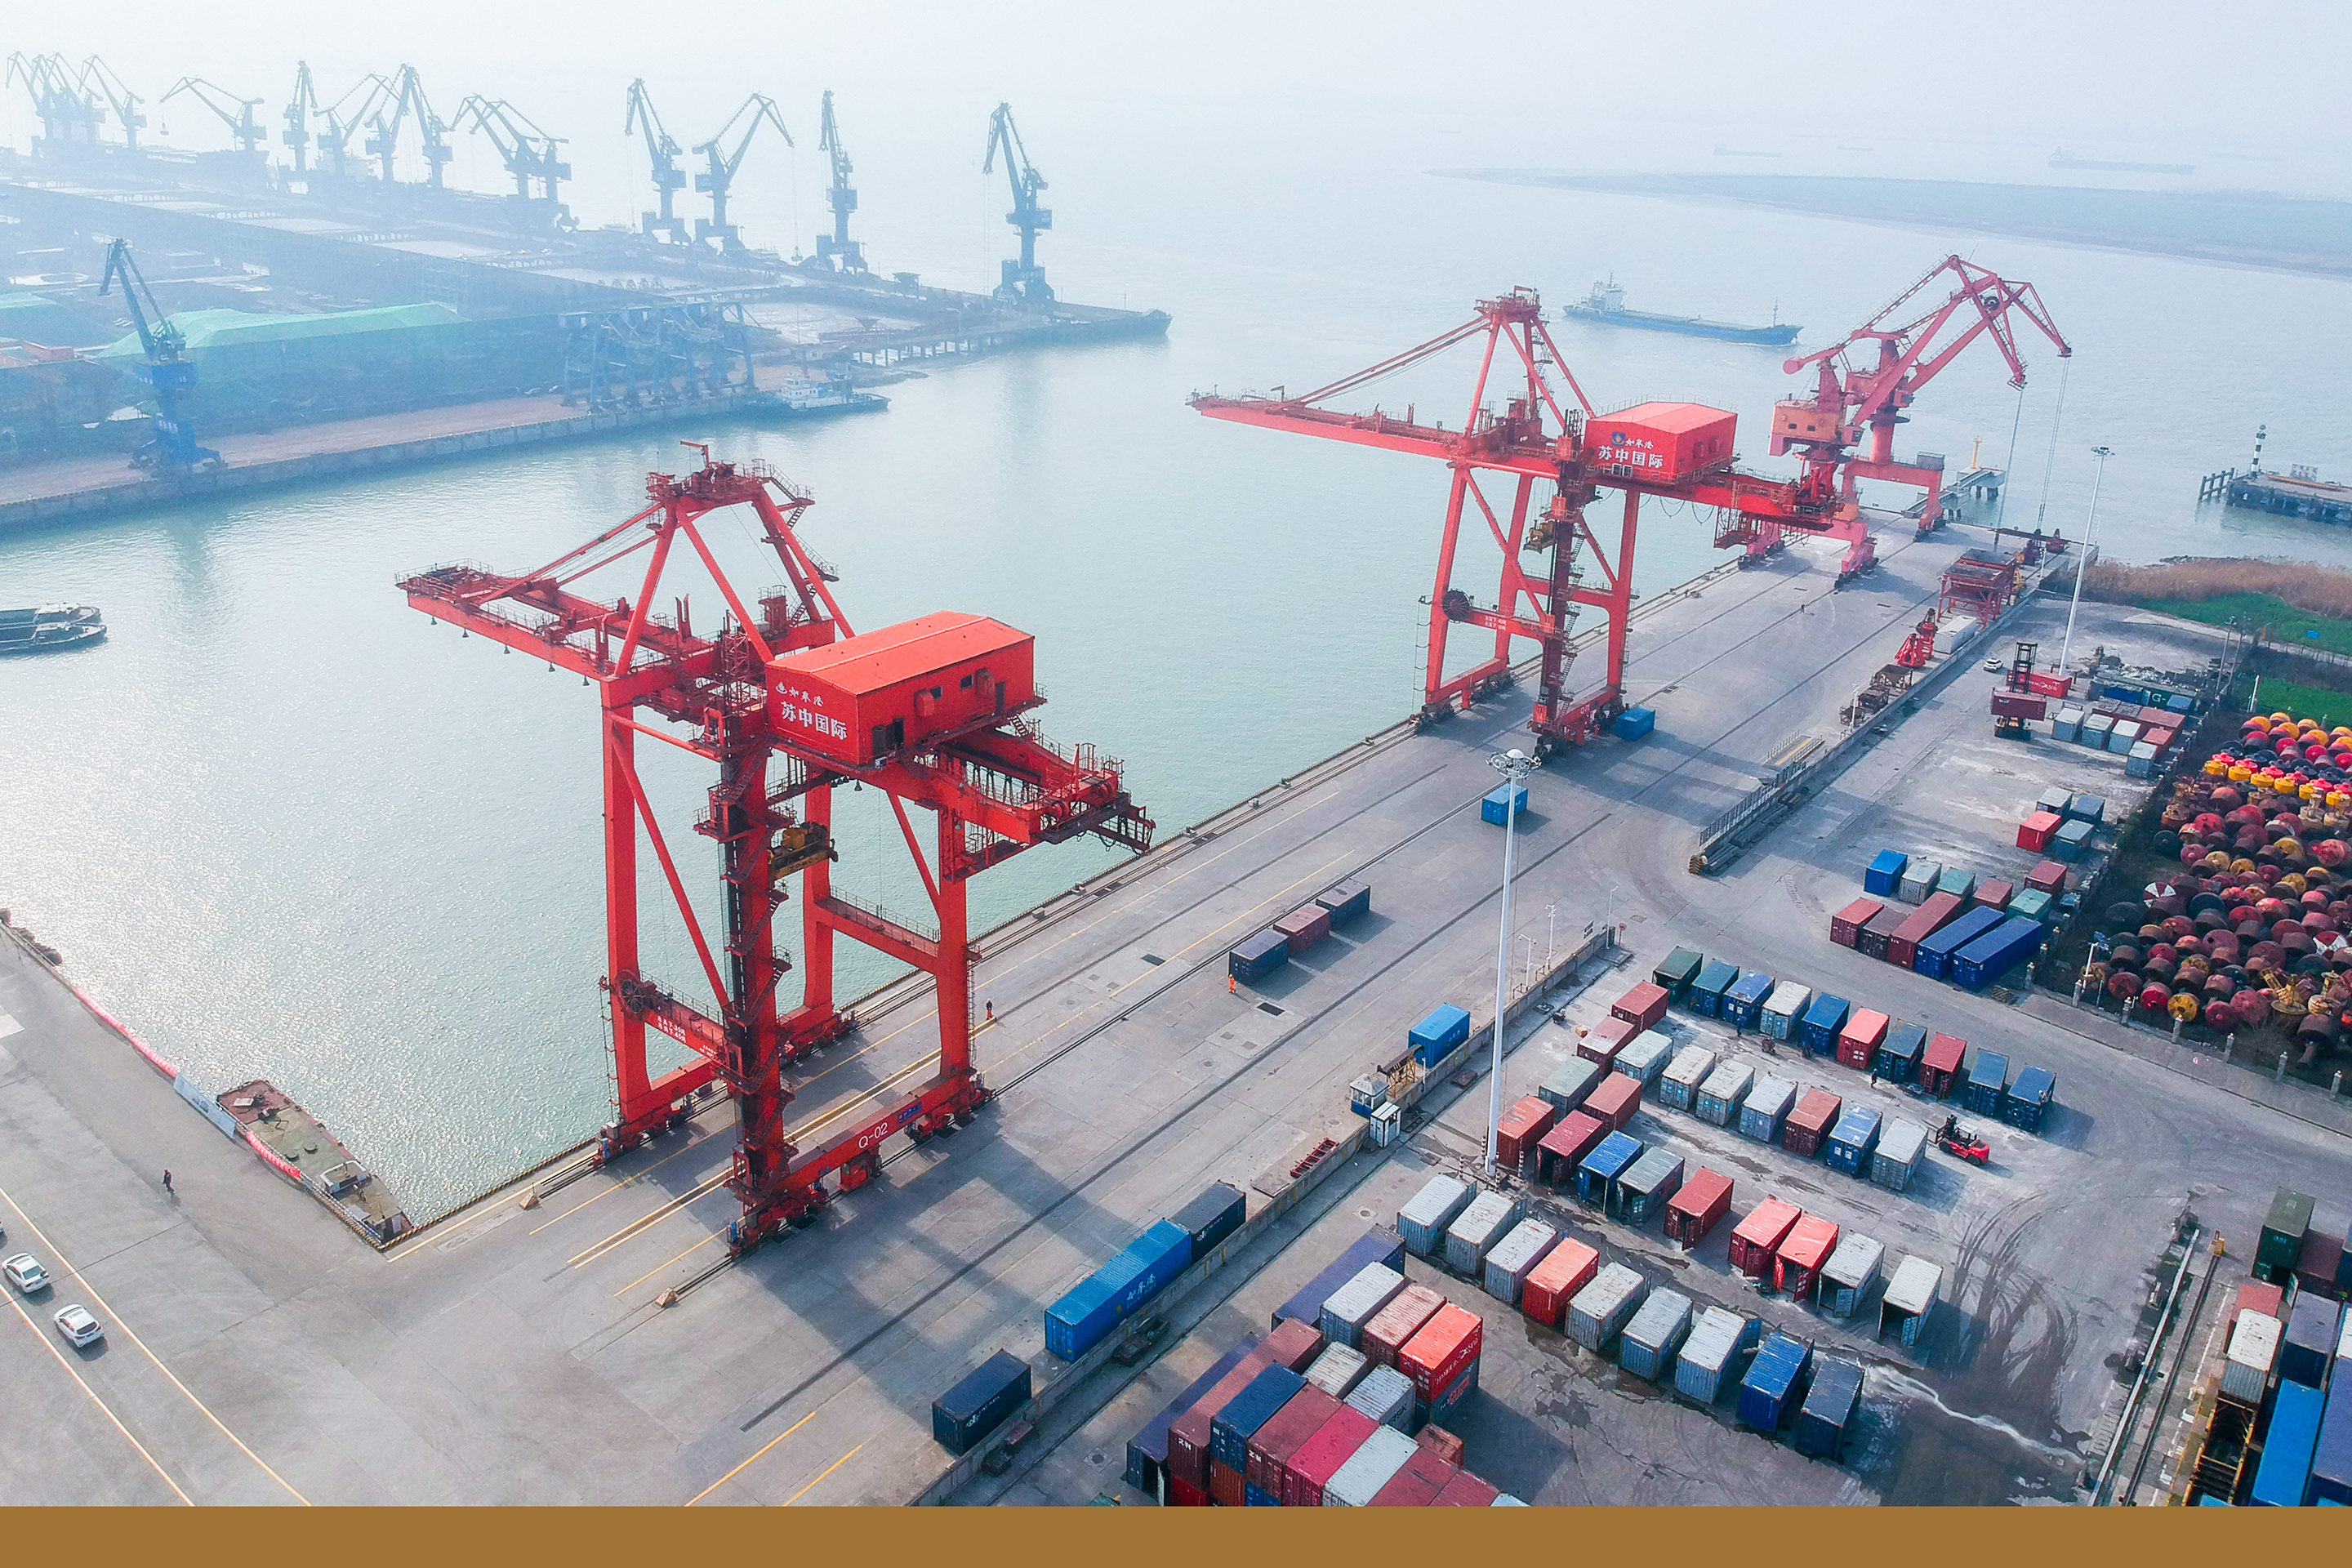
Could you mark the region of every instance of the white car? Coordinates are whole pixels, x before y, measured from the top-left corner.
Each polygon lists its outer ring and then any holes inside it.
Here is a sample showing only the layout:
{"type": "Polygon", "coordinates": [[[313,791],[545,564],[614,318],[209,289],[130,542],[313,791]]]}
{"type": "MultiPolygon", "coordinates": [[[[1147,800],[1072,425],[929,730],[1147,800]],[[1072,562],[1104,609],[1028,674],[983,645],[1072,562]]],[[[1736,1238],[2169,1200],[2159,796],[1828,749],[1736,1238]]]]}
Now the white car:
{"type": "Polygon", "coordinates": [[[85,1306],[77,1303],[66,1306],[54,1315],[54,1321],[61,1335],[76,1349],[86,1348],[104,1339],[104,1327],[85,1306]]]}
{"type": "Polygon", "coordinates": [[[42,1264],[32,1254],[21,1252],[0,1261],[0,1270],[21,1293],[29,1295],[47,1288],[50,1281],[42,1264]]]}
{"type": "Polygon", "coordinates": [[[1989,672],[1999,672],[2008,668],[1999,658],[1990,658],[1985,660],[1983,668],[1989,672]]]}

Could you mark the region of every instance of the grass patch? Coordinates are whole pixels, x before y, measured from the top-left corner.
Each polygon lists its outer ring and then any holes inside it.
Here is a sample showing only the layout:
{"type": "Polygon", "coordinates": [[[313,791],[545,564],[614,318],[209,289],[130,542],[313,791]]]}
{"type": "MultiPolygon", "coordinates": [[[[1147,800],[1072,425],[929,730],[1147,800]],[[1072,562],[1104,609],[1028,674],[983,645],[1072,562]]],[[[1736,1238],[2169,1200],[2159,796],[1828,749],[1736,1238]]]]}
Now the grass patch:
{"type": "Polygon", "coordinates": [[[2299,718],[2312,718],[2328,729],[2339,724],[2352,724],[2352,693],[2299,684],[2271,676],[2262,677],[2254,700],[2257,710],[2266,714],[2284,710],[2299,718]]]}
{"type": "Polygon", "coordinates": [[[2202,623],[2220,626],[2237,618],[2248,626],[2267,628],[2270,641],[2283,647],[2310,647],[2352,656],[2352,624],[2296,607],[2273,595],[2242,592],[2199,599],[2143,598],[2134,601],[2141,607],[2202,623]]]}

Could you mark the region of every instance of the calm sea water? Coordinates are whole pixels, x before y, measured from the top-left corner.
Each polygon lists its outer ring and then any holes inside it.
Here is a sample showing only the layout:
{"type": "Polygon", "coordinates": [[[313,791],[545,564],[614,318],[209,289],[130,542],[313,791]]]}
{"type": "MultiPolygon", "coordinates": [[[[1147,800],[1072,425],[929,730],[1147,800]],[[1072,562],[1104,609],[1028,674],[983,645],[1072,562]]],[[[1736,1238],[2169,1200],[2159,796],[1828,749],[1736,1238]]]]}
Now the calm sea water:
{"type": "MultiPolygon", "coordinates": [[[[1003,358],[894,385],[887,415],[715,434],[722,455],[772,460],[817,494],[805,536],[843,569],[842,603],[861,628],[943,607],[987,612],[1036,634],[1049,732],[1126,759],[1134,793],[1172,828],[1396,718],[1411,706],[1444,474],[1430,464],[1204,421],[1183,406],[1189,391],[1315,385],[1445,329],[1479,296],[1525,283],[1562,302],[1612,269],[1640,306],[1806,322],[1809,342],[1834,336],[1951,248],[2037,283],[2075,345],[2054,465],[2043,492],[2060,366],[2038,342],[2022,408],[1991,353],[1973,350],[1923,398],[1899,447],[2000,462],[2019,429],[2012,520],[2082,530],[2095,443],[2114,447],[2101,504],[2103,543],[2124,558],[2247,552],[2352,564],[2352,535],[2196,508],[2195,477],[2244,460],[2257,422],[2271,425],[2270,458],[2352,470],[2340,349],[2352,336],[2352,290],[2297,277],[1715,206],[1558,194],[1428,176],[1431,163],[1507,162],[1489,145],[1439,158],[1402,137],[1315,167],[1065,137],[1055,163],[1059,223],[1045,255],[1069,297],[1171,310],[1166,342],[1003,358]]],[[[648,468],[680,467],[682,430],[0,540],[0,602],[97,601],[113,631],[96,651],[0,665],[0,900],[67,953],[72,973],[207,1085],[267,1075],[317,1111],[424,1216],[591,1132],[606,1113],[593,703],[577,681],[426,622],[393,590],[394,574],[447,560],[535,565],[635,509],[648,468]]],[[[1772,351],[1565,324],[1555,331],[1597,405],[1668,395],[1735,408],[1759,458],[1764,412],[1788,384],[1772,351]]],[[[887,263],[981,287],[1003,249],[1000,195],[960,165],[928,214],[868,195],[868,235],[887,263]]],[[[920,900],[874,795],[845,797],[844,886],[902,908],[920,900]]],[[[995,921],[1102,864],[1101,851],[1036,850],[975,884],[975,924],[995,921]]],[[[1712,563],[1705,521],[1657,507],[1645,515],[1636,576],[1652,590],[1712,563]]],[[[647,747],[646,767],[687,865],[709,882],[710,847],[685,831],[704,783],[687,761],[647,747]]],[[[1460,415],[1471,366],[1458,359],[1363,395],[1460,415]]],[[[648,965],[687,989],[696,968],[676,930],[658,929],[648,965]]],[[[751,585],[769,583],[748,531],[721,524],[719,546],[751,585]]],[[[846,976],[851,994],[887,973],[873,963],[846,976]]]]}

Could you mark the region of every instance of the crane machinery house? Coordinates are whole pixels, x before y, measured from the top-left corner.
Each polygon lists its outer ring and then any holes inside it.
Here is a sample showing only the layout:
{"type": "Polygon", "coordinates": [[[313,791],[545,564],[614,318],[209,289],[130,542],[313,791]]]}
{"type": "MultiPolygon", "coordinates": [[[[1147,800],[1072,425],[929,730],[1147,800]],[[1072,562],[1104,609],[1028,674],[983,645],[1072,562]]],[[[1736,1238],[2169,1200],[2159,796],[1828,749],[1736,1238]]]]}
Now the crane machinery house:
{"type": "Polygon", "coordinates": [[[790,742],[851,766],[867,766],[927,740],[998,720],[1035,704],[1033,637],[982,616],[943,611],[824,646],[781,654],[769,665],[769,694],[773,729],[790,742]]]}

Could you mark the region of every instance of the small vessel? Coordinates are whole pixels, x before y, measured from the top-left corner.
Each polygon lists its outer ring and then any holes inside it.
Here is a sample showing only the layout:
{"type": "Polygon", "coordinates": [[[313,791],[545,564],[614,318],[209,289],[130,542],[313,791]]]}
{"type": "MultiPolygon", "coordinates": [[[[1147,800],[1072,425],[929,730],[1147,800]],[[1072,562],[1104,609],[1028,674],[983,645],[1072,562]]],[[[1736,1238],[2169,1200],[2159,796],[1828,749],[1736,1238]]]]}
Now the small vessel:
{"type": "Polygon", "coordinates": [[[310,1193],[352,1228],[381,1250],[414,1228],[400,1204],[377,1177],[357,1163],[347,1147],[310,1113],[268,1080],[256,1079],[218,1095],[215,1103],[247,1142],[275,1168],[310,1193]]]}
{"type": "Polygon", "coordinates": [[[1623,305],[1624,289],[1614,284],[1613,274],[1606,282],[1596,282],[1586,300],[1564,307],[1566,315],[1605,323],[1740,342],[1780,346],[1794,342],[1801,330],[1800,325],[1779,323],[1777,318],[1769,325],[1748,326],[1708,321],[1696,316],[1678,316],[1628,310],[1623,305]]]}
{"type": "Polygon", "coordinates": [[[2188,164],[2074,157],[2066,149],[2059,148],[2048,159],[2048,166],[2053,169],[2066,170],[2188,175],[2195,173],[2195,164],[2188,164]]]}
{"type": "Polygon", "coordinates": [[[56,604],[24,609],[0,611],[0,656],[55,651],[101,641],[107,634],[100,611],[96,606],[56,604]]]}

